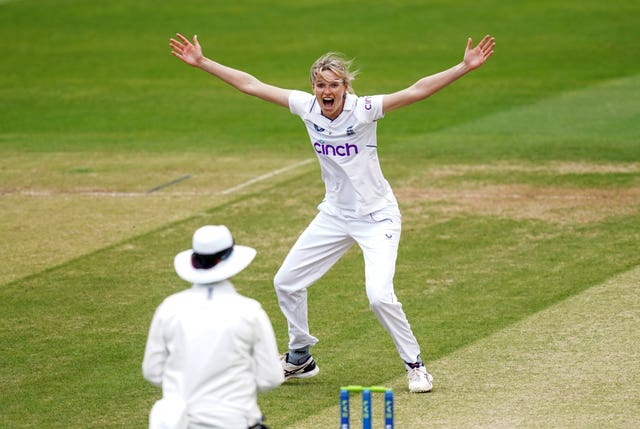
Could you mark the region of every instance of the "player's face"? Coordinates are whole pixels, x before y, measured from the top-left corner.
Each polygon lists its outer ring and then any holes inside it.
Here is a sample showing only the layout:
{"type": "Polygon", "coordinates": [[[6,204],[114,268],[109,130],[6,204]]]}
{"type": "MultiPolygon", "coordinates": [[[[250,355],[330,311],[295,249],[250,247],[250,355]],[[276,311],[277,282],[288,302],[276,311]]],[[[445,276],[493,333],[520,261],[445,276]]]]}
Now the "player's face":
{"type": "Polygon", "coordinates": [[[321,108],[323,116],[332,120],[338,117],[342,111],[344,106],[344,101],[347,91],[347,87],[342,79],[337,76],[333,71],[326,70],[317,74],[312,87],[317,100],[321,108]]]}

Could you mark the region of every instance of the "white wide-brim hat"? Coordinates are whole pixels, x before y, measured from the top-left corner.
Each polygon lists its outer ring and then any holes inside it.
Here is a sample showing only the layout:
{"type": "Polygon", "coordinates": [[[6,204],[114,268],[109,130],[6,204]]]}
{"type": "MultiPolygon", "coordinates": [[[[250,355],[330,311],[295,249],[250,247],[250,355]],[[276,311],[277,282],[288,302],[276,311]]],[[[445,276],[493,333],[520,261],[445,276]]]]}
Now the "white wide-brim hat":
{"type": "Polygon", "coordinates": [[[246,268],[252,261],[257,253],[255,249],[245,246],[235,245],[232,235],[226,226],[219,226],[207,225],[196,230],[193,236],[193,248],[179,253],[174,257],[174,267],[179,277],[193,284],[207,284],[219,282],[232,277],[246,268]]]}

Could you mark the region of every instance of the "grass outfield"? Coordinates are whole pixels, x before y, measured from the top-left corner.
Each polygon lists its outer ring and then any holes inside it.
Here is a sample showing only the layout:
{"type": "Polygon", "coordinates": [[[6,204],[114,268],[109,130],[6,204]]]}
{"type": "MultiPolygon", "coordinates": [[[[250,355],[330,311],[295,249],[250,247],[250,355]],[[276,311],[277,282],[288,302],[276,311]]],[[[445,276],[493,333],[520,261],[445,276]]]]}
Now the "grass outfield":
{"type": "Polygon", "coordinates": [[[286,328],[270,282],[285,254],[313,214],[324,189],[301,123],[286,111],[243,96],[174,60],[168,53],[167,39],[176,31],[198,34],[207,54],[278,85],[306,89],[308,64],[326,50],[341,50],[356,58],[362,72],[355,85],[359,93],[388,92],[459,61],[467,34],[478,40],[487,31],[498,37],[496,56],[483,68],[425,102],[388,115],[379,127],[381,164],[400,201],[404,221],[395,288],[437,380],[432,395],[403,394],[403,370],[391,342],[367,307],[360,251],[354,249],[310,291],[312,331],[322,340],[314,349],[322,373],[314,379],[289,383],[259,399],[271,427],[326,427],[337,423],[337,388],[343,384],[389,384],[396,388],[398,427],[549,427],[636,427],[640,421],[637,360],[639,312],[637,298],[640,227],[640,67],[636,52],[638,2],[521,2],[516,6],[499,2],[328,2],[192,1],[176,5],[121,1],[0,1],[0,32],[7,44],[0,68],[0,253],[0,343],[0,413],[4,428],[145,428],[148,411],[160,392],[142,380],[140,364],[152,311],[165,296],[186,287],[172,271],[173,255],[188,247],[192,230],[205,223],[229,224],[238,241],[258,248],[256,262],[234,280],[241,292],[260,300],[271,316],[281,349],[286,348],[286,328]]]}

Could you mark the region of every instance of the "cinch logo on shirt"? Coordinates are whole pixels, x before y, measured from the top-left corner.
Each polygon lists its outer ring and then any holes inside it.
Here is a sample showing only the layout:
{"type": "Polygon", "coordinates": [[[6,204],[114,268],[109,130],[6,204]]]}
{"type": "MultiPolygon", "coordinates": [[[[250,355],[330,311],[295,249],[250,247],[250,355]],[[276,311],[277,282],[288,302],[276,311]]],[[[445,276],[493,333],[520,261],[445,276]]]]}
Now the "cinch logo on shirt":
{"type": "Polygon", "coordinates": [[[364,104],[364,109],[367,110],[371,110],[372,108],[372,97],[368,96],[364,98],[365,106],[364,104]]]}
{"type": "Polygon", "coordinates": [[[354,155],[358,154],[358,149],[356,145],[352,144],[340,145],[334,146],[329,144],[325,144],[324,140],[321,140],[314,143],[313,146],[316,152],[323,155],[332,156],[339,156],[341,157],[354,155]]]}

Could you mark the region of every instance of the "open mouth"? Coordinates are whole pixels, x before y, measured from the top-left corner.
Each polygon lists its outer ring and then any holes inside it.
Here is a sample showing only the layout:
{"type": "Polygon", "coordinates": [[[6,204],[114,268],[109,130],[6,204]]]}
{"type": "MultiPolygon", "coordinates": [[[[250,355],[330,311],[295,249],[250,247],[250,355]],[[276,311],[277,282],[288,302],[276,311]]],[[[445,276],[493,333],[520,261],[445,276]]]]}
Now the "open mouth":
{"type": "Polygon", "coordinates": [[[334,98],[326,97],[325,96],[322,100],[324,107],[325,107],[329,108],[333,106],[334,102],[334,98]]]}

